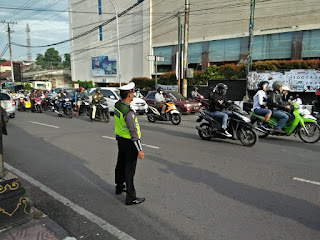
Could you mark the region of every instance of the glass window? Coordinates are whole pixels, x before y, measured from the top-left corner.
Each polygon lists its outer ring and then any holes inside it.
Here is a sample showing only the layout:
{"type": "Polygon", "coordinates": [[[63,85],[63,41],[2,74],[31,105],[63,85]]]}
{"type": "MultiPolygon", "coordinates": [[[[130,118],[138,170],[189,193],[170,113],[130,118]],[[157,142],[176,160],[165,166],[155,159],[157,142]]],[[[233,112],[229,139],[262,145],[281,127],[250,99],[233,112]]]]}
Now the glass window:
{"type": "Polygon", "coordinates": [[[188,58],[188,63],[201,63],[202,55],[202,43],[191,43],[190,45],[189,43],[188,58]]]}
{"type": "Polygon", "coordinates": [[[102,13],[102,11],[101,0],[98,0],[98,14],[101,15],[102,13]]]}
{"type": "Polygon", "coordinates": [[[241,38],[237,38],[233,39],[217,40],[209,42],[209,61],[212,62],[236,61],[238,61],[240,57],[240,48],[241,38]]]}
{"type": "Polygon", "coordinates": [[[179,100],[182,99],[180,100],[185,100],[185,96],[184,98],[180,93],[174,91],[172,92],[168,92],[168,95],[170,99],[175,100],[179,100]]]}
{"type": "Polygon", "coordinates": [[[155,96],[156,92],[152,92],[146,97],[149,99],[155,99],[155,96]]]}
{"type": "Polygon", "coordinates": [[[252,54],[253,60],[270,59],[290,59],[291,57],[292,45],[293,37],[293,33],[282,33],[278,34],[274,34],[259,36],[255,36],[253,43],[253,52],[252,54]]]}
{"type": "Polygon", "coordinates": [[[99,26],[99,40],[102,41],[103,40],[102,33],[102,26],[99,26]]]}
{"type": "Polygon", "coordinates": [[[302,52],[302,56],[303,58],[314,57],[320,57],[320,43],[319,45],[320,39],[320,30],[313,30],[309,31],[304,31],[303,34],[302,52]]]}
{"type": "Polygon", "coordinates": [[[164,57],[164,62],[158,62],[158,65],[171,65],[172,61],[172,46],[166,46],[164,47],[155,47],[154,50],[154,54],[155,56],[159,56],[164,57]]]}
{"type": "Polygon", "coordinates": [[[8,94],[2,93],[0,95],[0,99],[3,100],[10,100],[10,96],[8,94]]]}

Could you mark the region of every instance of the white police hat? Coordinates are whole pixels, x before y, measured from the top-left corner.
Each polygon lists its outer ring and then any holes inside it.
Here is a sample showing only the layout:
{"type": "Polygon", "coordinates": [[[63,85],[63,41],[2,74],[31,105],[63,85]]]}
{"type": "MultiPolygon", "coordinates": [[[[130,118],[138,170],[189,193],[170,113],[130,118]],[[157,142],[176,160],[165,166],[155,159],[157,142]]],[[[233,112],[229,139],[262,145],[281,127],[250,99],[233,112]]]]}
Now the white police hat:
{"type": "Polygon", "coordinates": [[[122,91],[130,91],[134,92],[135,84],[134,82],[130,82],[129,84],[119,87],[119,90],[122,91]]]}

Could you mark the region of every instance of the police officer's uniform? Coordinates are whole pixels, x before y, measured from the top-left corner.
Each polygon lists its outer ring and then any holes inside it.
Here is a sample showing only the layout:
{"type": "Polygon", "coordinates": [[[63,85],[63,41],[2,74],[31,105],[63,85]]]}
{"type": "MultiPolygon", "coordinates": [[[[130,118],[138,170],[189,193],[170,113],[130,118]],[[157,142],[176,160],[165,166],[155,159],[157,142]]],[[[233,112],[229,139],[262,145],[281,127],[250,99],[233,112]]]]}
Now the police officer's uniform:
{"type": "MultiPolygon", "coordinates": [[[[138,153],[140,151],[142,151],[142,145],[140,140],[141,136],[140,126],[134,112],[130,109],[130,105],[120,100],[115,105],[114,111],[115,123],[115,132],[118,143],[118,158],[116,167],[115,172],[116,194],[119,194],[124,191],[125,188],[124,183],[126,183],[126,190],[127,194],[126,199],[126,204],[129,205],[133,204],[137,204],[145,200],[144,199],[136,197],[136,192],[134,186],[134,178],[137,161],[138,153]]],[[[126,85],[119,88],[120,91],[133,91],[134,87],[134,83],[130,83],[126,85]]]]}

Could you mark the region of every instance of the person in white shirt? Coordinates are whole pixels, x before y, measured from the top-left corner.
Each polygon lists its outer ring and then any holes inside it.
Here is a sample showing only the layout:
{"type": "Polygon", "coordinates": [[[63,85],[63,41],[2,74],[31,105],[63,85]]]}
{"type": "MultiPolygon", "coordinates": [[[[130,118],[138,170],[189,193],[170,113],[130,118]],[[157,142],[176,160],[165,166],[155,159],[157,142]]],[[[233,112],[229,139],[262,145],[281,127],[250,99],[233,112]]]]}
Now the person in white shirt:
{"type": "Polygon", "coordinates": [[[258,88],[259,90],[255,95],[253,99],[254,99],[253,109],[254,113],[259,114],[257,115],[265,116],[264,122],[268,122],[272,114],[272,112],[267,106],[267,96],[266,91],[267,93],[269,83],[267,81],[263,81],[259,83],[258,84],[258,88]]]}
{"type": "Polygon", "coordinates": [[[163,89],[160,87],[157,88],[157,93],[155,95],[155,104],[156,108],[160,110],[161,111],[161,115],[164,116],[166,107],[165,102],[165,97],[163,95],[163,89]]]}

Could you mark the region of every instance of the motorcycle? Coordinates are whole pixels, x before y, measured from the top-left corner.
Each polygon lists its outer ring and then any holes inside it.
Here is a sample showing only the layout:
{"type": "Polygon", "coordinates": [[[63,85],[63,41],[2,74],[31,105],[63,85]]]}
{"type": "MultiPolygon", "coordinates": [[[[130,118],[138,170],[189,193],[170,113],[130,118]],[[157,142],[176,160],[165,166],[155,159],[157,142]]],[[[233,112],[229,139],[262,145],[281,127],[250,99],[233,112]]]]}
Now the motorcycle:
{"type": "MultiPolygon", "coordinates": [[[[95,119],[99,119],[107,123],[110,121],[110,116],[109,109],[106,98],[99,100],[97,107],[96,105],[96,110],[95,119]]],[[[90,108],[90,119],[93,120],[92,117],[92,113],[93,109],[91,105],[90,108]]]]}
{"type": "Polygon", "coordinates": [[[69,98],[65,98],[62,103],[62,107],[60,111],[60,112],[56,110],[56,114],[57,113],[59,117],[62,117],[63,114],[69,117],[70,118],[72,118],[73,114],[72,107],[72,103],[69,98]]]}
{"type": "MultiPolygon", "coordinates": [[[[88,116],[90,115],[90,111],[91,107],[89,102],[88,99],[84,99],[78,98],[78,102],[80,100],[82,101],[82,105],[81,103],[80,108],[79,115],[83,114],[88,116]]],[[[77,109],[77,104],[75,107],[75,112],[77,109]]]]}
{"type": "Polygon", "coordinates": [[[293,134],[295,137],[297,133],[299,137],[303,142],[310,143],[314,143],[320,141],[320,128],[315,118],[310,114],[306,114],[307,112],[311,113],[306,109],[301,109],[301,106],[297,103],[293,102],[291,108],[292,113],[294,117],[289,119],[284,128],[285,134],[274,132],[274,130],[279,120],[273,117],[271,117],[267,123],[267,127],[263,125],[265,117],[258,115],[251,111],[252,120],[252,124],[256,125],[258,131],[261,132],[260,138],[264,138],[270,135],[283,136],[289,136],[293,134]]]}
{"type": "Polygon", "coordinates": [[[211,116],[209,111],[205,110],[200,110],[200,115],[196,122],[200,122],[205,119],[206,123],[202,123],[198,126],[196,128],[201,139],[205,140],[209,140],[213,138],[227,139],[238,140],[240,141],[242,145],[249,147],[255,145],[258,140],[258,136],[254,130],[254,126],[250,123],[251,121],[249,116],[246,112],[241,110],[239,106],[232,104],[229,109],[232,113],[232,117],[229,117],[227,131],[232,135],[231,139],[225,136],[221,133],[222,128],[221,119],[218,119],[211,116]]]}
{"type": "Polygon", "coordinates": [[[49,99],[44,97],[42,99],[42,109],[45,111],[49,110],[48,109],[49,103],[49,99]]]}
{"type": "Polygon", "coordinates": [[[20,97],[19,99],[18,110],[19,111],[25,111],[26,109],[30,109],[31,107],[31,103],[29,99],[27,98],[20,97]]]}
{"type": "Polygon", "coordinates": [[[32,109],[30,110],[33,112],[43,113],[42,112],[42,103],[43,101],[41,97],[37,97],[35,98],[34,99],[34,105],[32,109]]]}
{"type": "Polygon", "coordinates": [[[54,99],[50,98],[49,97],[47,102],[48,106],[48,109],[52,111],[53,113],[57,108],[57,103],[58,101],[54,99]]]}
{"type": "Polygon", "coordinates": [[[150,105],[148,105],[147,115],[147,119],[151,122],[153,123],[158,120],[161,121],[171,121],[173,125],[177,125],[180,124],[181,120],[181,114],[177,109],[174,103],[168,101],[165,103],[166,107],[166,111],[164,115],[162,116],[158,110],[154,107],[150,105]]]}

